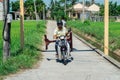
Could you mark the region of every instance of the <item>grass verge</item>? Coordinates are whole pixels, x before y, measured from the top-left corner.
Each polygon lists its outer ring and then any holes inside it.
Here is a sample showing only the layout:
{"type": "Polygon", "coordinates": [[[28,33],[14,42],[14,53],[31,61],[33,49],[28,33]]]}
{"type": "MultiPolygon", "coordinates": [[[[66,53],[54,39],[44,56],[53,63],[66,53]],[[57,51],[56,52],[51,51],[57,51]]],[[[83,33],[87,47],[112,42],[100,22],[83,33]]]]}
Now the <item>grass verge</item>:
{"type": "MultiPolygon", "coordinates": [[[[67,25],[72,28],[73,32],[75,33],[89,42],[93,45],[102,50],[103,52],[104,44],[103,46],[104,42],[104,23],[102,22],[91,22],[87,21],[84,23],[83,23],[78,20],[74,21],[69,21],[68,20],[67,25]]],[[[110,49],[110,53],[109,55],[113,57],[115,59],[119,61],[120,61],[120,56],[116,55],[117,54],[113,52],[117,50],[120,49],[120,47],[119,43],[120,45],[119,39],[120,41],[120,35],[119,37],[120,31],[120,26],[119,28],[120,23],[116,22],[110,22],[109,33],[109,42],[110,46],[109,44],[110,49]]]]}
{"type": "MultiPolygon", "coordinates": [[[[32,68],[35,63],[40,59],[42,58],[40,52],[41,52],[40,45],[42,45],[42,42],[43,36],[45,32],[45,23],[47,22],[43,21],[39,21],[39,23],[36,27],[36,21],[25,21],[24,26],[24,32],[25,42],[24,49],[22,50],[20,50],[20,27],[19,23],[21,22],[18,21],[14,21],[12,22],[11,35],[11,56],[4,64],[2,61],[2,49],[3,49],[2,45],[3,41],[2,42],[2,37],[0,37],[0,49],[1,47],[0,54],[0,76],[2,76],[7,75],[11,73],[15,73],[19,70],[21,69],[25,69],[32,68]]],[[[2,27],[0,27],[0,35],[3,35],[1,34],[2,30],[2,27]]],[[[2,22],[0,22],[0,26],[2,26],[2,22]]],[[[2,80],[2,77],[1,78],[2,80]]]]}

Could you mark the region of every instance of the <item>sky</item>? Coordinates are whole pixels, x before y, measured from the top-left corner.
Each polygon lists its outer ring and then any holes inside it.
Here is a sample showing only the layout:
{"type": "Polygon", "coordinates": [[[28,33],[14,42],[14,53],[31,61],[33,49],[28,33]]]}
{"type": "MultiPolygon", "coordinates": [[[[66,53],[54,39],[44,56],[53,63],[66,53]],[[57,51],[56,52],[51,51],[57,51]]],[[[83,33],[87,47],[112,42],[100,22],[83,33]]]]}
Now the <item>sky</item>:
{"type": "MultiPolygon", "coordinates": [[[[47,6],[48,6],[51,0],[43,0],[47,6]]],[[[100,3],[103,4],[104,2],[104,0],[95,0],[96,3],[100,3]]],[[[120,4],[120,0],[108,0],[110,1],[117,2],[119,4],[120,4]]],[[[81,2],[83,0],[78,0],[81,2]]],[[[10,0],[13,1],[17,1],[15,0],[10,0]]],[[[85,0],[88,1],[92,1],[90,0],[85,0]]]]}

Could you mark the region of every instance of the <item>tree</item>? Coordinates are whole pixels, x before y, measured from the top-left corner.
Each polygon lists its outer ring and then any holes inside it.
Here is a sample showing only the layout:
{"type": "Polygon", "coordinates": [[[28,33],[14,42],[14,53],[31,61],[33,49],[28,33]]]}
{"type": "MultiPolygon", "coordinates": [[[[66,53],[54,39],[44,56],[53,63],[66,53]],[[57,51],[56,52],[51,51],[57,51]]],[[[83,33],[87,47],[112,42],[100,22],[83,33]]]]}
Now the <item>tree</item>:
{"type": "MultiPolygon", "coordinates": [[[[109,15],[112,16],[119,16],[120,14],[120,5],[118,5],[116,1],[114,4],[111,0],[111,2],[109,2],[109,15]]],[[[100,16],[103,16],[104,14],[104,5],[102,5],[104,4],[100,5],[100,16]]]]}
{"type": "Polygon", "coordinates": [[[117,6],[118,16],[120,16],[120,5],[117,6]]]}
{"type": "Polygon", "coordinates": [[[11,3],[12,5],[12,11],[17,11],[19,9],[20,3],[19,5],[19,0],[16,1],[11,3]]]}
{"type": "Polygon", "coordinates": [[[71,0],[61,0],[59,1],[62,6],[63,3],[64,12],[66,16],[67,3],[67,2],[71,0]]]}
{"type": "Polygon", "coordinates": [[[42,17],[43,15],[43,10],[46,5],[45,4],[42,0],[36,0],[36,6],[37,12],[39,15],[39,17],[44,18],[42,17]]]}
{"type": "Polygon", "coordinates": [[[25,8],[26,14],[31,18],[29,19],[33,19],[34,11],[34,5],[33,0],[26,0],[25,3],[25,8]]]}
{"type": "Polygon", "coordinates": [[[118,8],[117,10],[118,6],[116,1],[114,4],[111,0],[111,2],[109,2],[109,14],[112,16],[118,16],[119,15],[118,12],[118,8]]]}
{"type": "Polygon", "coordinates": [[[52,0],[51,0],[50,5],[51,17],[53,20],[55,17],[55,11],[54,13],[55,6],[55,2],[52,0]]]}
{"type": "Polygon", "coordinates": [[[79,0],[71,0],[71,4],[72,6],[77,2],[79,2],[79,0]]]}
{"type": "Polygon", "coordinates": [[[90,1],[85,1],[85,5],[88,6],[90,6],[90,4],[91,6],[90,1]]]}
{"type": "Polygon", "coordinates": [[[54,2],[55,1],[51,0],[50,4],[50,8],[53,8],[54,4],[54,2]]]}
{"type": "Polygon", "coordinates": [[[104,14],[104,5],[102,5],[104,4],[100,5],[100,14],[98,15],[103,16],[104,14]]]}
{"type": "Polygon", "coordinates": [[[51,9],[52,13],[51,11],[51,16],[53,19],[57,19],[60,18],[61,14],[62,16],[62,11],[63,13],[65,12],[61,10],[63,9],[62,8],[59,3],[59,2],[56,1],[55,4],[53,4],[51,9]]]}
{"type": "Polygon", "coordinates": [[[91,4],[94,4],[95,2],[95,0],[91,0],[91,4]]]}
{"type": "Polygon", "coordinates": [[[52,0],[51,0],[50,7],[51,12],[51,16],[54,20],[55,18],[58,19],[63,18],[61,17],[67,18],[68,15],[65,14],[67,14],[66,10],[72,6],[77,2],[80,0],[55,0],[55,2],[52,0]]]}
{"type": "MultiPolygon", "coordinates": [[[[32,0],[26,0],[25,3],[25,10],[27,15],[30,16],[30,19],[34,19],[35,17],[34,3],[34,1],[32,0]]],[[[37,15],[38,13],[40,18],[43,10],[43,6],[45,6],[45,3],[41,0],[36,0],[35,4],[36,2],[37,15]]]]}

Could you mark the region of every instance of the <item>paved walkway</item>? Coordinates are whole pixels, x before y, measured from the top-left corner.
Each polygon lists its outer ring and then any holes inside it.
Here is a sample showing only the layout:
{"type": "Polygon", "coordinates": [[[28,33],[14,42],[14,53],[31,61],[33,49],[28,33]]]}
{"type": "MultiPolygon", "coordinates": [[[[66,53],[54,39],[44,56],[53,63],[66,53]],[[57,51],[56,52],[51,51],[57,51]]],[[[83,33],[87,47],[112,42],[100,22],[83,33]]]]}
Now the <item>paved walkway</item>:
{"type": "MultiPolygon", "coordinates": [[[[43,52],[44,56],[44,57],[43,61],[39,63],[39,67],[35,69],[31,69],[21,73],[8,77],[4,80],[120,80],[120,70],[114,66],[106,60],[104,59],[95,52],[90,48],[80,41],[77,38],[73,37],[74,43],[73,41],[74,47],[74,51],[71,53],[74,59],[74,60],[66,65],[66,66],[61,63],[57,63],[55,59],[54,43],[49,45],[49,48],[47,52],[43,52]],[[52,59],[50,61],[46,60],[48,59],[52,59]]],[[[47,34],[50,40],[51,38],[52,40],[53,31],[55,28],[56,23],[53,21],[48,21],[47,26],[47,34]]]]}

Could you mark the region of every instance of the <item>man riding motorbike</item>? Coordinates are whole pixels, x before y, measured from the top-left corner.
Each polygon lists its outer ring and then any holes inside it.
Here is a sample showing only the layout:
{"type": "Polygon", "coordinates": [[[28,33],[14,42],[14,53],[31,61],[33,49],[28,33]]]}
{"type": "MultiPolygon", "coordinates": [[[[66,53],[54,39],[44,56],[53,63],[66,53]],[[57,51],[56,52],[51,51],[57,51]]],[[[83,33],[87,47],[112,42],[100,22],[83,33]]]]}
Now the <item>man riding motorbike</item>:
{"type": "Polygon", "coordinates": [[[59,21],[57,21],[57,27],[54,31],[54,33],[53,37],[56,41],[55,44],[56,55],[57,59],[59,57],[58,52],[58,48],[59,40],[57,40],[60,36],[67,36],[68,31],[67,30],[64,26],[63,28],[63,24],[61,20],[59,21]]]}

